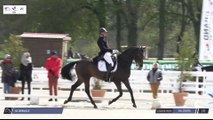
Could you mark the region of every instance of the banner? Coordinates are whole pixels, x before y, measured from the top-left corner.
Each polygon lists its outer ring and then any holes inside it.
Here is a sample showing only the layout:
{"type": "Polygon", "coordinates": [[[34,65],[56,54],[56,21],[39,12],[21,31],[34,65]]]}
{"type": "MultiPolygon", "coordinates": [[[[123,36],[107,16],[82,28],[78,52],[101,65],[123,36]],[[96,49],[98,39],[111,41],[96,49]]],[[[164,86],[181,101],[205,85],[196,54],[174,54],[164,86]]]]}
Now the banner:
{"type": "Polygon", "coordinates": [[[30,107],[13,107],[15,108],[11,107],[6,107],[4,110],[4,114],[62,114],[63,112],[63,108],[61,107],[52,107],[54,108],[46,107],[32,107],[34,108],[30,107]]]}
{"type": "Polygon", "coordinates": [[[213,60],[213,0],[203,0],[202,10],[201,25],[200,34],[200,38],[199,55],[199,60],[213,60]]]}
{"type": "Polygon", "coordinates": [[[27,14],[27,6],[25,5],[3,5],[3,14],[6,15],[17,14],[22,15],[20,14],[24,15],[22,14],[27,14]]]}

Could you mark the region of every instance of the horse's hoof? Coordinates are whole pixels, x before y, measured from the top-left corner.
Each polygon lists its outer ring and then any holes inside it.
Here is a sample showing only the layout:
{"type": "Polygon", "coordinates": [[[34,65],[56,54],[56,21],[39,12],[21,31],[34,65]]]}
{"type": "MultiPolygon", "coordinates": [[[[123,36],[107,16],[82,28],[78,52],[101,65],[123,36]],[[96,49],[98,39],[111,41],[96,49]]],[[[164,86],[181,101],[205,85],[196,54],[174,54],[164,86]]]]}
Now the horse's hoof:
{"type": "Polygon", "coordinates": [[[66,104],[70,101],[66,100],[65,99],[64,104],[66,104]]]}
{"type": "Polygon", "coordinates": [[[93,107],[96,109],[99,107],[95,106],[93,107]]]}
{"type": "Polygon", "coordinates": [[[137,108],[137,106],[135,105],[132,106],[135,108],[137,108]]]}
{"type": "Polygon", "coordinates": [[[112,101],[110,101],[109,100],[108,105],[112,104],[112,101]]]}

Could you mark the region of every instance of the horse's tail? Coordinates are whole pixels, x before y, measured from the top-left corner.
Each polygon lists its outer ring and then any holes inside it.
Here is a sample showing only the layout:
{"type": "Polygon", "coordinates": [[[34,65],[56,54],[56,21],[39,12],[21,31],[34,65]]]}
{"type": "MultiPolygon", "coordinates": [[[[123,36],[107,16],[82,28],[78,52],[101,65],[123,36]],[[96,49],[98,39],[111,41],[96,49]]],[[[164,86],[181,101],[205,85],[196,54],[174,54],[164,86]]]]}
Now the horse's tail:
{"type": "Polygon", "coordinates": [[[66,65],[62,68],[61,73],[63,79],[67,79],[72,81],[73,79],[72,75],[70,73],[71,69],[73,69],[74,65],[78,62],[76,61],[77,62],[72,62],[66,65]]]}

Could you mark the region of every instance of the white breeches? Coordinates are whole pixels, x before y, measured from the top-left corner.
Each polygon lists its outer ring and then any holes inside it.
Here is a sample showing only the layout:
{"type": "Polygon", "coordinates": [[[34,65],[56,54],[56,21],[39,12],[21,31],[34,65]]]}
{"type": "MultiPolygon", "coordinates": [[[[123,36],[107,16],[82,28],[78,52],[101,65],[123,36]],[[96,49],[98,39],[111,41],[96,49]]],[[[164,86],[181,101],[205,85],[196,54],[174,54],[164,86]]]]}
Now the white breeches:
{"type": "Polygon", "coordinates": [[[112,54],[110,52],[106,52],[103,57],[104,57],[104,58],[107,62],[113,66],[114,66],[114,63],[111,56],[112,54]]]}

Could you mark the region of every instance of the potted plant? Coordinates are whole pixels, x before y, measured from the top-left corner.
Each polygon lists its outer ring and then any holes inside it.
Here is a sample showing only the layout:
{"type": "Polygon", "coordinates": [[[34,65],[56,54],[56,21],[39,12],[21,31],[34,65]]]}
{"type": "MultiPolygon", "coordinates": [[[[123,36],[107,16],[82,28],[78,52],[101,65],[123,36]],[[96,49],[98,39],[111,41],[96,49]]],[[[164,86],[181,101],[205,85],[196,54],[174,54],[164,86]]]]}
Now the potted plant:
{"type": "Polygon", "coordinates": [[[182,40],[179,45],[179,54],[177,55],[178,63],[178,69],[180,72],[180,76],[178,80],[177,79],[178,85],[178,91],[173,93],[173,94],[175,101],[176,106],[183,106],[185,103],[184,96],[187,96],[188,94],[188,93],[183,91],[183,82],[184,82],[192,78],[191,74],[188,72],[186,71],[191,71],[192,68],[191,68],[194,62],[194,58],[193,57],[195,50],[194,41],[192,41],[189,37],[187,33],[182,40]]]}
{"type": "Polygon", "coordinates": [[[101,80],[94,78],[93,89],[91,91],[92,95],[94,98],[94,101],[97,102],[102,102],[102,99],[100,97],[104,97],[105,96],[105,92],[106,92],[103,88],[102,90],[102,85],[103,87],[101,80]],[[96,98],[94,97],[98,97],[99,98],[96,98]]]}

